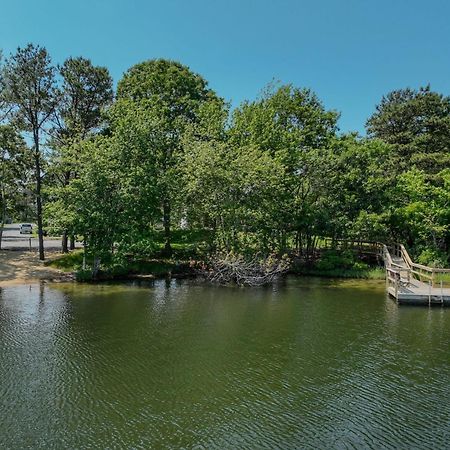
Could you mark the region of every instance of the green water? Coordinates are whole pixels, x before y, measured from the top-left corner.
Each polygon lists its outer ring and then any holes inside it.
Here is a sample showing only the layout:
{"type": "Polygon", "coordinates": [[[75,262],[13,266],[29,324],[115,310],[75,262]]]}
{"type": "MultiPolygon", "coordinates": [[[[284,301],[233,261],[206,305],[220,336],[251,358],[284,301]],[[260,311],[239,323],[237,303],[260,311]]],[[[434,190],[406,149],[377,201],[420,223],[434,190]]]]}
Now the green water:
{"type": "Polygon", "coordinates": [[[384,285],[377,282],[338,282],[292,278],[274,288],[248,289],[211,287],[189,282],[159,282],[146,286],[33,285],[3,288],[0,292],[0,448],[74,449],[79,448],[175,448],[220,449],[363,448],[444,449],[450,446],[450,309],[398,306],[384,295],[384,285]]]}

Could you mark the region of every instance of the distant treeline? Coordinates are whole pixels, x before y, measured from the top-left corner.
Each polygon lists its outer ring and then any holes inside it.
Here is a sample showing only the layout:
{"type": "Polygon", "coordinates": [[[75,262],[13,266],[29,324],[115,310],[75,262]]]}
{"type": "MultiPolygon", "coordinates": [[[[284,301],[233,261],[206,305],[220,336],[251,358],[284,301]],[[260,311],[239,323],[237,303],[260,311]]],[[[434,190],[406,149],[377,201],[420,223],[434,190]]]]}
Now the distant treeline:
{"type": "MultiPolygon", "coordinates": [[[[163,253],[169,257],[173,250],[173,232],[202,233],[205,252],[233,252],[237,254],[282,254],[290,252],[309,257],[324,237],[404,242],[420,263],[447,265],[450,246],[450,97],[431,91],[430,87],[396,90],[384,96],[367,122],[367,138],[354,133],[340,134],[337,124],[340,113],[326,109],[312,90],[288,85],[269,85],[256,101],[247,101],[231,111],[230,105],[209,87],[205,79],[180,63],[162,59],[147,60],[130,68],[118,83],[116,93],[107,68],[95,66],[83,57],[67,59],[62,66],[54,66],[45,48],[31,44],[2,60],[0,83],[0,204],[3,223],[7,217],[37,219],[40,238],[44,229],[63,235],[62,249],[67,252],[75,235],[84,241],[88,254],[108,264],[118,258],[145,257],[155,251],[157,237],[164,237],[163,253]]],[[[45,256],[41,239],[41,259],[45,256]]]]}

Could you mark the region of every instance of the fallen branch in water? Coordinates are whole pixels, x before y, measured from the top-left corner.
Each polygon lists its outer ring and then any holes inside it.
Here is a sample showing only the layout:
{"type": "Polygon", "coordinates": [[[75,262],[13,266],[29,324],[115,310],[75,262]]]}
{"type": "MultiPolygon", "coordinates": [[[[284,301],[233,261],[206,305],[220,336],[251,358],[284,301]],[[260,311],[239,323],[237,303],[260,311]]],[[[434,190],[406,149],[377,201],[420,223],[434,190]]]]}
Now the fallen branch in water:
{"type": "Polygon", "coordinates": [[[268,257],[262,257],[258,255],[251,258],[245,258],[244,256],[230,253],[223,255],[217,255],[211,258],[205,266],[199,271],[208,281],[219,284],[224,284],[235,283],[239,285],[258,286],[271,283],[287,272],[290,266],[290,259],[285,255],[281,258],[272,255],[268,257]]]}

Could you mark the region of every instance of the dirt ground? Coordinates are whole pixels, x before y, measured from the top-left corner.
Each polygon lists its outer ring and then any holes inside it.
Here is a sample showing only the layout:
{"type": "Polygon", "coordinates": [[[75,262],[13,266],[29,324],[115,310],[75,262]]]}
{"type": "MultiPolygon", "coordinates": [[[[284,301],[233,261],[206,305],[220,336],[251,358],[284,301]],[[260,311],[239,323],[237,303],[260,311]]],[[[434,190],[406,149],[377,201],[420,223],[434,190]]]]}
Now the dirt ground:
{"type": "MultiPolygon", "coordinates": [[[[53,281],[64,280],[69,278],[68,274],[59,270],[46,266],[39,260],[37,252],[23,251],[6,251],[4,250],[0,252],[0,287],[15,284],[21,284],[40,280],[53,281]]],[[[47,260],[61,253],[55,253],[47,252],[46,256],[47,260]]]]}

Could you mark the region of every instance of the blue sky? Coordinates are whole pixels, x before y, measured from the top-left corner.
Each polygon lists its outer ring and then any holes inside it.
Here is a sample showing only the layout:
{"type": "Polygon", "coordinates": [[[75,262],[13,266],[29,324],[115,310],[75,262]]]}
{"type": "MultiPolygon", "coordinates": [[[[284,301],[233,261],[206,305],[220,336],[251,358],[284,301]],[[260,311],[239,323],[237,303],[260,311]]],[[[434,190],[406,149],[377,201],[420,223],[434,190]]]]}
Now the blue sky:
{"type": "Polygon", "coordinates": [[[55,62],[59,63],[69,56],[86,56],[96,64],[108,66],[116,83],[127,68],[140,61],[160,57],[177,60],[204,76],[219,94],[237,106],[242,100],[256,98],[264,86],[274,79],[315,90],[327,108],[341,111],[340,127],[342,131],[356,130],[364,133],[364,124],[383,94],[401,87],[416,87],[430,83],[433,89],[450,95],[450,1],[384,0],[226,0],[121,0],[0,0],[0,46],[6,55],[29,42],[46,46],[55,62]]]}

